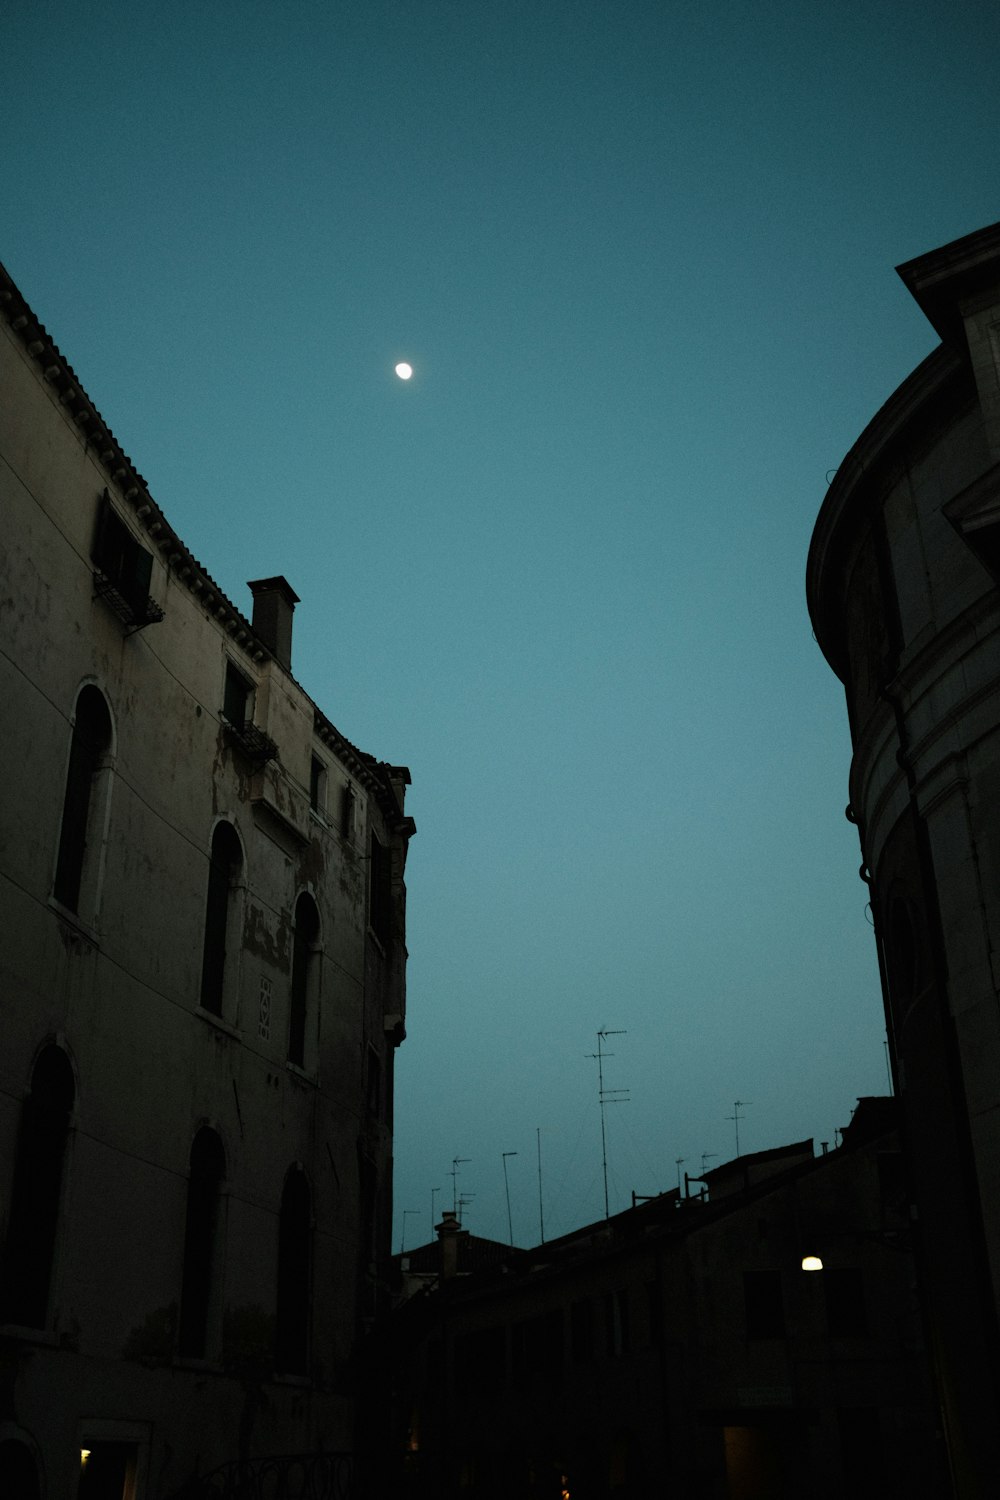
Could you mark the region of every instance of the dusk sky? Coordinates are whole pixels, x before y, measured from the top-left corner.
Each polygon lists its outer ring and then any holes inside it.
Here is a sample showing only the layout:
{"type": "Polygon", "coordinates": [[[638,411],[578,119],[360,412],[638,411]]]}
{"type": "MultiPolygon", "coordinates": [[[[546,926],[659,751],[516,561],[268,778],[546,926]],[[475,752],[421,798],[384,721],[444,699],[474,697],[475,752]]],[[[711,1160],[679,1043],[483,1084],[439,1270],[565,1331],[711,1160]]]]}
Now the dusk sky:
{"type": "Polygon", "coordinates": [[[937,340],[892,267],[1000,218],[1000,9],[993,0],[720,0],[327,0],[76,5],[8,0],[3,12],[1,258],[179,533],[233,601],[249,615],[247,580],[282,572],[297,592],[294,674],[349,740],[410,770],[408,1038],[396,1058],[396,1249],[421,1244],[452,1197],[454,1157],[473,1233],[507,1238],[502,1154],[507,1151],[514,1241],[539,1240],[538,1139],[547,1239],[604,1214],[595,1033],[612,1028],[604,1085],[630,1096],[607,1111],[611,1211],[735,1155],[734,1100],[743,1152],[810,1137],[833,1144],[859,1096],[887,1091],[881,997],[856,833],[845,819],[850,747],[843,693],[813,640],[804,597],[805,554],[829,476],[872,415],[937,340]]]}

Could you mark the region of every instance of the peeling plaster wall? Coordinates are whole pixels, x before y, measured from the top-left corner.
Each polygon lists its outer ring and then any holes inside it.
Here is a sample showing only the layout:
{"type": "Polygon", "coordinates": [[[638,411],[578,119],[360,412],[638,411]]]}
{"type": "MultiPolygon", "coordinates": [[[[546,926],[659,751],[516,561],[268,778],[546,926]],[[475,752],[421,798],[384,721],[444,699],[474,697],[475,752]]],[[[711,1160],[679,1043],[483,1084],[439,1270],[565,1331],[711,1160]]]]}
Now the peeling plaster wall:
{"type": "Polygon", "coordinates": [[[155,509],[142,517],[132,472],[122,477],[120,449],[108,462],[75,419],[64,372],[47,378],[52,346],[41,354],[10,326],[10,300],[2,331],[0,649],[7,759],[0,827],[0,992],[0,1244],[6,1231],[19,1123],[38,1051],[54,1038],[72,1060],[77,1090],[62,1181],[62,1202],[46,1329],[0,1329],[19,1371],[0,1391],[0,1422],[17,1420],[45,1454],[47,1494],[72,1493],[84,1418],[149,1424],[143,1459],[149,1494],[168,1494],[188,1477],[244,1454],[351,1448],[356,1413],[351,1361],[357,1335],[379,1303],[383,1259],[389,1252],[391,1034],[384,1017],[404,1015],[403,867],[409,827],[385,767],[345,761],[315,734],[315,705],[225,603],[195,565],[166,547],[155,509]],[[84,683],[99,687],[113,716],[113,746],[99,848],[90,840],[85,858],[101,861],[97,907],[74,917],[51,900],[75,703],[84,683]],[[204,1362],[179,1361],[176,1344],[191,1145],[203,1124],[218,1132],[227,1158],[220,1216],[224,1258],[204,1362]],[[308,1179],[314,1223],[309,1378],[275,1380],[272,1365],[280,1204],[285,1174],[297,1162],[308,1179]],[[94,588],[91,548],[103,491],[136,541],[154,557],[149,591],[165,618],[131,634],[94,588]],[[199,1005],[212,831],[221,818],[235,826],[244,855],[234,900],[240,941],[229,945],[224,1013],[215,1017],[199,1005]],[[316,901],[321,928],[308,1007],[303,1068],[286,1062],[295,902],[304,891],[316,901]],[[227,660],[255,685],[255,722],[279,747],[263,771],[247,762],[221,718],[227,660]],[[397,923],[386,950],[367,929],[367,851],[372,832],[395,853],[397,923]],[[375,1255],[362,1225],[361,1160],[377,1181],[375,1255]],[[328,815],[309,809],[310,762],[315,753],[327,770],[328,815]],[[380,1061],[384,1103],[369,1111],[365,1071],[370,1047],[380,1061]],[[336,810],[345,784],[355,791],[354,827],[345,837],[336,810]]]}

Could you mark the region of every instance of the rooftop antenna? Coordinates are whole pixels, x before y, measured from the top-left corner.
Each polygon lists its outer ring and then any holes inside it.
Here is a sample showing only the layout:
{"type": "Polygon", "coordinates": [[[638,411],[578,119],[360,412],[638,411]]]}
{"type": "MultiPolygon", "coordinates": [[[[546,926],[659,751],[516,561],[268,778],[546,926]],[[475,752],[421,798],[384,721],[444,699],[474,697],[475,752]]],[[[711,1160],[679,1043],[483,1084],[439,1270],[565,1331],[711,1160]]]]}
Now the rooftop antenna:
{"type": "Polygon", "coordinates": [[[680,1194],[681,1186],[681,1178],[680,1167],[687,1159],[682,1157],[675,1159],[675,1164],[677,1168],[677,1176],[678,1194],[680,1194]]]}
{"type": "Polygon", "coordinates": [[[508,1157],[516,1156],[518,1151],[508,1151],[502,1153],[503,1170],[504,1176],[507,1210],[509,1238],[509,1244],[513,1247],[512,1221],[508,1179],[506,1163],[508,1157]]]}
{"type": "Polygon", "coordinates": [[[706,1152],[701,1154],[701,1166],[702,1174],[704,1174],[706,1169],[706,1162],[711,1159],[714,1159],[719,1153],[715,1153],[706,1152]]]}
{"type": "Polygon", "coordinates": [[[540,1139],[540,1127],[536,1127],[537,1158],[538,1168],[539,1208],[540,1230],[540,1243],[544,1243],[544,1230],[542,1184],[541,1150],[540,1139]]]}
{"type": "Polygon", "coordinates": [[[609,1036],[628,1034],[625,1029],[612,1030],[602,1029],[597,1032],[597,1053],[587,1055],[598,1060],[599,1082],[599,1100],[601,1117],[602,1159],[605,1211],[605,1217],[610,1218],[608,1190],[605,1110],[608,1103],[629,1102],[629,1089],[605,1089],[603,1083],[603,1059],[614,1055],[603,1050],[603,1043],[609,1036]]]}
{"type": "Polygon", "coordinates": [[[408,1216],[419,1214],[420,1210],[408,1210],[404,1209],[402,1212],[402,1226],[401,1231],[400,1254],[404,1254],[405,1248],[406,1220],[408,1216]]]}
{"type": "Polygon", "coordinates": [[[736,1155],[738,1158],[740,1154],[739,1135],[739,1130],[740,1110],[746,1108],[753,1101],[742,1101],[738,1100],[734,1102],[734,1114],[726,1118],[734,1121],[735,1127],[736,1155]]]}
{"type": "Polygon", "coordinates": [[[459,1224],[461,1225],[462,1221],[462,1216],[464,1208],[475,1198],[476,1194],[463,1194],[459,1196],[457,1210],[459,1224]]]}
{"type": "Polygon", "coordinates": [[[457,1218],[459,1209],[457,1183],[458,1169],[460,1165],[468,1162],[472,1159],[462,1158],[456,1156],[453,1160],[453,1164],[450,1174],[453,1178],[453,1211],[457,1218]]]}
{"type": "Polygon", "coordinates": [[[432,1236],[435,1230],[435,1196],[441,1191],[440,1187],[431,1188],[431,1218],[430,1220],[432,1236]]]}

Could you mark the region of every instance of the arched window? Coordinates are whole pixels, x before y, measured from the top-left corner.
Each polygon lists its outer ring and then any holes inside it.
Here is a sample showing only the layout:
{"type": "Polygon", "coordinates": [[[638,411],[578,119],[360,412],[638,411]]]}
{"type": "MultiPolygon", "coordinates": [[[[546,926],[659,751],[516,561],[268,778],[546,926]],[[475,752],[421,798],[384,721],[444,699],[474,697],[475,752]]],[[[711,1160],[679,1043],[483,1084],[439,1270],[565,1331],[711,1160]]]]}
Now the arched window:
{"type": "Polygon", "coordinates": [[[46,1328],[60,1206],[65,1151],[76,1086],[69,1060],[59,1047],[49,1044],[40,1055],[33,1071],[30,1093],[23,1106],[15,1160],[10,1211],[0,1273],[0,1321],[35,1328],[46,1328]]]}
{"type": "Polygon", "coordinates": [[[0,1493],[8,1500],[39,1500],[40,1492],[36,1462],[31,1450],[23,1443],[15,1439],[0,1440],[0,1493]]]}
{"type": "Polygon", "coordinates": [[[64,802],[53,894],[62,905],[87,917],[95,914],[100,842],[107,797],[100,795],[100,778],[109,776],[108,762],[112,743],[112,723],[105,699],[96,687],[89,685],[82,689],[77,699],[64,802]]]}
{"type": "Polygon", "coordinates": [[[191,1358],[206,1358],[208,1349],[210,1324],[217,1307],[223,1261],[221,1191],[225,1175],[225,1153],[220,1138],[211,1128],[203,1127],[198,1132],[192,1145],[188,1187],[179,1331],[179,1354],[191,1358]]]}
{"type": "Polygon", "coordinates": [[[304,1066],[307,1015],[314,1010],[320,922],[316,903],[310,895],[304,894],[298,898],[295,909],[287,1060],[300,1066],[304,1066]]]}
{"type": "Polygon", "coordinates": [[[220,1017],[224,1012],[224,1001],[227,989],[233,987],[236,965],[230,961],[227,971],[227,950],[231,957],[239,950],[239,931],[240,910],[236,892],[243,864],[242,848],[234,828],[228,822],[220,822],[213,833],[208,880],[201,988],[201,1006],[220,1017]]]}
{"type": "Polygon", "coordinates": [[[304,1170],[295,1166],[287,1173],[282,1196],[279,1226],[275,1362],[279,1373],[304,1375],[308,1373],[311,1299],[311,1194],[304,1170]]]}

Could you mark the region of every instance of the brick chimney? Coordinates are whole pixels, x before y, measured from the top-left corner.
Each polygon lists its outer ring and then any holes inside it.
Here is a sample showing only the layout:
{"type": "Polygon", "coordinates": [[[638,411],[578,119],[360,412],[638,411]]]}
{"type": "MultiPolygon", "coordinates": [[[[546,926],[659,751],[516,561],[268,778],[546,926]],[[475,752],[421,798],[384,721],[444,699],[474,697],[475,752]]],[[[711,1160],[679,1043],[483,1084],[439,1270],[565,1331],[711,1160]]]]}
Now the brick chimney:
{"type": "Polygon", "coordinates": [[[252,626],[255,632],[272,653],[280,665],[290,672],[293,610],[299,599],[283,575],[248,582],[253,598],[252,626]]]}

